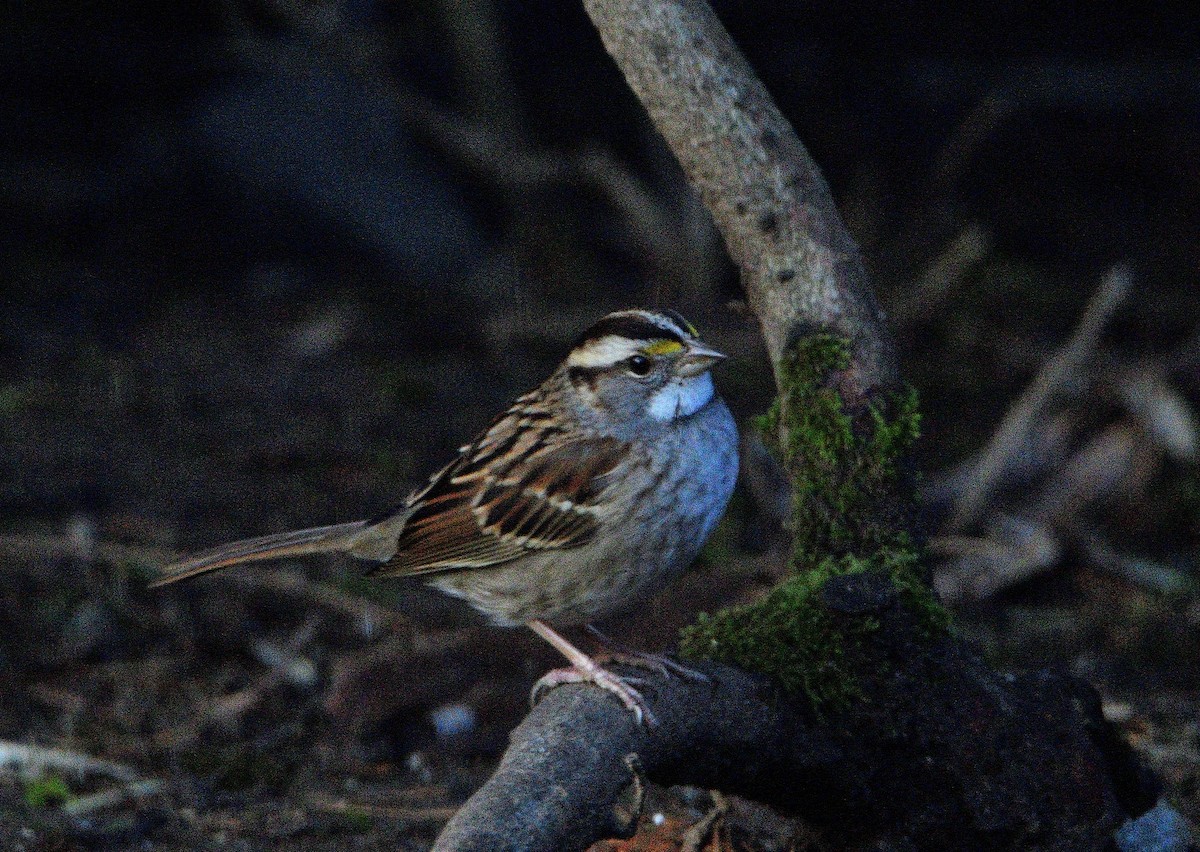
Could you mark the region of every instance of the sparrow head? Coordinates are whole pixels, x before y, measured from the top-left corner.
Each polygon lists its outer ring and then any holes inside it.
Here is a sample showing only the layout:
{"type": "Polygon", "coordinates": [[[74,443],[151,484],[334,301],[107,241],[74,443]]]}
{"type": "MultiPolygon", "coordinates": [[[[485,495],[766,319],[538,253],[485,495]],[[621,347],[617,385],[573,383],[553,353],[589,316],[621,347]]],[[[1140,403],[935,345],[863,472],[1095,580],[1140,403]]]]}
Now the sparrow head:
{"type": "Polygon", "coordinates": [[[726,358],[724,354],[702,343],[696,328],[674,310],[623,310],[606,315],[581,335],[564,363],[567,378],[572,388],[590,405],[635,425],[662,424],[689,417],[703,408],[715,395],[710,369],[726,358]]]}

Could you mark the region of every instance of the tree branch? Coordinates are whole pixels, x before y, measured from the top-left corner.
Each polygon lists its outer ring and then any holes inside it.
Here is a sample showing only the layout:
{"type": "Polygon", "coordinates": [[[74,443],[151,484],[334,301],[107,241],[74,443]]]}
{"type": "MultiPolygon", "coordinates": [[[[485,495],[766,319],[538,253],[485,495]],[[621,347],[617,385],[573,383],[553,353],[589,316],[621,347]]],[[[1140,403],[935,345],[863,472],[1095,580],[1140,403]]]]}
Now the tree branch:
{"type": "Polygon", "coordinates": [[[895,657],[887,677],[863,681],[862,699],[834,716],[819,717],[804,701],[782,693],[765,678],[714,663],[699,664],[711,683],[653,676],[642,690],[660,724],[652,731],[638,726],[622,705],[598,689],[569,685],[551,691],[512,733],[510,745],[497,771],[447,825],[434,848],[441,852],[582,850],[600,838],[629,835],[635,824],[641,774],[660,784],[689,784],[739,794],[801,816],[824,833],[830,847],[1060,850],[1101,849],[1123,816],[1109,779],[1127,758],[1118,743],[1101,741],[1104,725],[1098,701],[1086,684],[1042,673],[1000,676],[959,640],[948,637],[931,647],[922,641],[911,613],[887,599],[886,578],[864,579],[836,590],[837,607],[875,606],[880,626],[875,642],[895,657]]]}
{"type": "Polygon", "coordinates": [[[709,6],[702,0],[583,0],[607,48],[713,216],[733,260],[739,265],[751,308],[759,319],[778,381],[781,360],[791,341],[817,328],[851,340],[852,365],[863,393],[894,384],[898,376],[893,342],[867,280],[860,253],[845,226],[819,169],[709,6]]]}
{"type": "Polygon", "coordinates": [[[544,850],[583,849],[599,838],[631,835],[638,815],[642,773],[656,779],[753,790],[762,801],[780,800],[782,792],[834,773],[842,756],[840,749],[820,733],[809,730],[793,706],[764,680],[732,668],[709,663],[702,669],[712,677],[711,683],[654,678],[651,702],[659,724],[653,731],[639,725],[622,705],[600,691],[586,687],[561,687],[550,692],[511,734],[511,744],[495,774],[445,828],[434,849],[447,851],[544,850]]]}

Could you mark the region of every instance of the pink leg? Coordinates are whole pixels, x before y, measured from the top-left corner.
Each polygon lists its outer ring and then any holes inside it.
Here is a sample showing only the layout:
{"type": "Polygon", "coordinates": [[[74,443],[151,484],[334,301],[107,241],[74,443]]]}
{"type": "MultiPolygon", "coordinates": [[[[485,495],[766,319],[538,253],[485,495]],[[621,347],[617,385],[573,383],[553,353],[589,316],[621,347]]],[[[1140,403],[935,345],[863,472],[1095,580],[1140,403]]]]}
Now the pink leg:
{"type": "Polygon", "coordinates": [[[541,678],[534,686],[531,699],[535,704],[544,692],[556,686],[567,683],[591,683],[616,695],[626,708],[632,712],[638,724],[645,724],[651,727],[657,724],[643,697],[630,685],[637,681],[622,678],[598,665],[593,659],[572,644],[543,621],[535,619],[527,623],[529,627],[563,654],[570,663],[572,667],[553,670],[541,678]]]}

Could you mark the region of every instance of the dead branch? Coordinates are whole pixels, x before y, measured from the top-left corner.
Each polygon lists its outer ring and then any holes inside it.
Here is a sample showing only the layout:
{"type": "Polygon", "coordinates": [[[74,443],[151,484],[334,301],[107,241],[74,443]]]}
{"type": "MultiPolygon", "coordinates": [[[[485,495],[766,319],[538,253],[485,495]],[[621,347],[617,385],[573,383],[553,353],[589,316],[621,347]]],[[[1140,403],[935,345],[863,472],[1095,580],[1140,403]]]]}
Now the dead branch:
{"type": "Polygon", "coordinates": [[[96,793],[71,799],[62,805],[62,810],[73,816],[81,816],[134,799],[144,798],[158,793],[163,787],[162,780],[143,777],[133,769],[122,764],[74,751],[9,742],[0,741],[0,768],[14,767],[25,777],[35,777],[48,771],[57,773],[68,772],[77,775],[98,775],[114,779],[119,783],[96,793]]]}
{"type": "Polygon", "coordinates": [[[74,798],[64,803],[61,808],[63,812],[74,817],[82,817],[97,811],[120,805],[131,800],[147,798],[160,792],[164,786],[163,781],[156,779],[148,779],[120,784],[89,795],[74,798]]]}
{"type": "Polygon", "coordinates": [[[309,807],[315,810],[331,813],[363,814],[419,824],[442,824],[453,816],[456,809],[448,806],[408,807],[387,806],[365,803],[350,802],[340,799],[336,800],[323,796],[311,796],[306,800],[309,807]]]}
{"type": "Polygon", "coordinates": [[[302,647],[310,642],[318,627],[318,620],[311,616],[290,635],[285,648],[280,650],[280,659],[250,685],[224,696],[207,705],[195,716],[153,735],[152,739],[156,747],[180,750],[191,744],[213,725],[229,723],[241,717],[264,699],[272,690],[288,681],[291,673],[290,663],[294,661],[302,647]]]}
{"type": "Polygon", "coordinates": [[[78,752],[55,748],[49,748],[0,740],[0,767],[12,766],[20,770],[23,774],[36,776],[46,770],[84,774],[98,774],[126,783],[142,780],[138,772],[127,766],[78,752]]]}
{"type": "Polygon", "coordinates": [[[911,290],[895,300],[890,309],[890,317],[894,327],[905,328],[936,312],[949,295],[975,267],[985,260],[992,248],[993,237],[979,224],[970,224],[959,233],[916,279],[911,290]]]}
{"type": "Polygon", "coordinates": [[[1088,306],[1080,323],[1070,341],[1047,362],[1031,385],[1011,409],[977,464],[958,503],[949,526],[950,530],[960,530],[978,518],[979,513],[1011,456],[1022,446],[1033,421],[1051,396],[1058,391],[1066,381],[1075,375],[1095,348],[1100,335],[1112,314],[1122,303],[1132,284],[1130,269],[1124,265],[1115,267],[1108,272],[1088,306]]]}

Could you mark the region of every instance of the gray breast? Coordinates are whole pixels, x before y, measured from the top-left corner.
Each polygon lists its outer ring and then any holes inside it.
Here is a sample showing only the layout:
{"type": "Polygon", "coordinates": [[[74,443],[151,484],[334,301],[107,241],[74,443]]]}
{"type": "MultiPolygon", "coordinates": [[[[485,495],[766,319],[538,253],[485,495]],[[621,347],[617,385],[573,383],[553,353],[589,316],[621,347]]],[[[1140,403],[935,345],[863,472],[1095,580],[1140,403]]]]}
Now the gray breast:
{"type": "Polygon", "coordinates": [[[657,444],[656,473],[645,486],[649,491],[633,501],[629,515],[605,548],[597,548],[589,575],[593,578],[585,601],[580,601],[575,614],[561,613],[578,621],[601,618],[638,605],[685,571],[695,558],[723,514],[734,487],[738,468],[738,441],[736,425],[723,401],[716,399],[708,407],[669,432],[657,444]]]}

